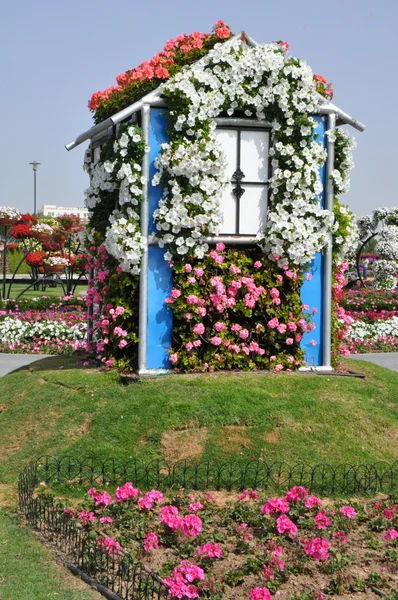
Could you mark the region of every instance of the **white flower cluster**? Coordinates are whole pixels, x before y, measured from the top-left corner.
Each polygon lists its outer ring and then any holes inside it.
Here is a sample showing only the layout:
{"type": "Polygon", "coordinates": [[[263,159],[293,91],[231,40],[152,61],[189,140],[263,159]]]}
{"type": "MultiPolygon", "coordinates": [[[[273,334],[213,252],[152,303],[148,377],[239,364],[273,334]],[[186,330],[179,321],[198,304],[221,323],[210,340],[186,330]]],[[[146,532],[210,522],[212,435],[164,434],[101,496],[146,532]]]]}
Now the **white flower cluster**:
{"type": "Polygon", "coordinates": [[[31,230],[34,232],[43,233],[48,233],[52,234],[53,230],[53,229],[50,225],[43,223],[38,223],[36,224],[31,226],[31,230]]]}
{"type": "Polygon", "coordinates": [[[333,224],[334,218],[332,213],[321,208],[319,204],[302,200],[297,200],[291,204],[280,203],[276,205],[275,209],[268,214],[267,236],[258,235],[260,245],[265,252],[282,267],[290,262],[296,265],[304,265],[311,261],[315,252],[320,251],[328,242],[330,230],[333,224]]]}
{"type": "Polygon", "coordinates": [[[127,207],[126,215],[117,210],[113,212],[110,218],[111,226],[107,229],[105,237],[104,245],[108,253],[114,257],[123,271],[135,275],[139,275],[141,258],[146,244],[146,240],[142,235],[139,226],[139,214],[129,207],[127,207]]]}
{"type": "MultiPolygon", "coordinates": [[[[138,212],[132,209],[130,205],[137,206],[141,202],[143,186],[147,183],[141,173],[142,167],[133,158],[135,144],[143,144],[143,136],[135,126],[131,125],[122,130],[121,134],[116,138],[113,144],[113,154],[111,159],[102,160],[100,155],[94,164],[91,160],[91,153],[86,153],[84,169],[89,173],[91,180],[90,186],[86,193],[86,204],[88,208],[94,209],[102,199],[104,192],[118,192],[117,207],[109,217],[110,226],[106,229],[104,245],[110,255],[114,257],[123,271],[136,275],[139,274],[141,258],[146,242],[140,231],[140,216],[138,212]]],[[[87,232],[84,240],[90,244],[94,243],[94,229],[91,234],[87,232]]],[[[149,147],[145,146],[143,152],[149,152],[149,147]]]]}
{"type": "Polygon", "coordinates": [[[14,317],[6,317],[0,321],[0,342],[10,344],[18,342],[26,342],[31,341],[34,337],[43,340],[52,340],[56,339],[65,340],[84,340],[86,332],[86,324],[73,325],[71,326],[55,321],[41,321],[31,322],[23,321],[14,317]]]}
{"type": "Polygon", "coordinates": [[[353,151],[357,146],[355,138],[349,136],[347,132],[337,128],[335,135],[336,139],[340,138],[342,142],[341,147],[342,156],[338,168],[334,169],[331,175],[334,185],[335,194],[338,195],[348,193],[350,186],[350,182],[349,171],[354,168],[353,151]]]}
{"type": "Polygon", "coordinates": [[[380,258],[372,264],[372,272],[374,276],[373,286],[377,289],[394,289],[396,286],[396,276],[398,268],[398,207],[386,208],[388,207],[382,207],[374,210],[371,216],[368,215],[360,218],[357,223],[360,234],[361,243],[365,243],[367,239],[378,234],[378,241],[375,250],[380,258]]]}
{"type": "MultiPolygon", "coordinates": [[[[204,234],[216,235],[222,222],[222,216],[220,208],[222,195],[228,184],[226,176],[226,161],[220,145],[213,136],[209,140],[201,138],[200,131],[195,140],[185,141],[174,146],[165,143],[162,153],[157,157],[156,166],[159,170],[153,178],[152,185],[158,185],[165,173],[168,178],[167,189],[154,213],[157,231],[162,232],[158,242],[160,247],[174,242],[178,255],[185,255],[193,248],[196,256],[201,259],[208,249],[204,234]],[[181,177],[185,185],[181,187],[181,177]]],[[[172,254],[166,251],[165,260],[171,260],[172,254]]],[[[210,125],[213,134],[216,125],[212,121],[210,125]]]]}
{"type": "Polygon", "coordinates": [[[91,152],[89,149],[85,154],[84,164],[83,169],[89,174],[90,180],[90,184],[89,188],[85,190],[85,204],[88,209],[92,210],[101,202],[102,192],[112,192],[117,188],[110,173],[106,170],[103,162],[99,159],[95,162],[92,161],[91,156],[91,152]]]}
{"type": "MultiPolygon", "coordinates": [[[[340,205],[338,211],[345,217],[349,219],[349,220],[346,226],[345,237],[338,233],[333,238],[333,248],[336,254],[335,259],[337,264],[340,264],[345,259],[353,258],[358,247],[359,241],[359,233],[357,225],[355,221],[355,215],[347,207],[340,205]]],[[[337,231],[338,221],[336,220],[335,226],[337,231]]]]}
{"type": "Polygon", "coordinates": [[[20,218],[21,214],[19,210],[13,207],[9,207],[3,206],[1,207],[0,208],[0,218],[8,218],[10,219],[17,220],[20,218]]]}
{"type": "Polygon", "coordinates": [[[383,320],[379,320],[372,323],[366,323],[362,321],[354,321],[349,327],[347,334],[347,338],[350,340],[358,340],[362,341],[369,340],[376,340],[380,337],[391,336],[398,339],[398,317],[392,317],[391,319],[383,320]]]}
{"type": "Polygon", "coordinates": [[[51,256],[43,260],[44,264],[47,264],[51,266],[57,266],[59,265],[68,266],[70,263],[69,259],[61,256],[51,256]]]}
{"type": "Polygon", "coordinates": [[[398,266],[398,262],[396,261],[383,259],[379,259],[373,263],[372,267],[372,271],[374,278],[373,282],[373,286],[377,289],[395,289],[397,281],[396,277],[398,266]]]}
{"type": "Polygon", "coordinates": [[[157,229],[162,232],[161,245],[170,244],[171,248],[165,255],[166,260],[172,259],[172,253],[185,254],[191,249],[200,258],[205,250],[204,237],[217,234],[220,222],[220,201],[225,184],[225,164],[210,121],[224,111],[230,116],[238,109],[245,110],[245,115],[263,119],[271,113],[281,115],[273,121],[273,143],[271,151],[273,172],[270,184],[273,209],[269,212],[267,228],[259,238],[260,244],[285,264],[288,260],[300,265],[309,261],[327,242],[334,218],[331,213],[320,208],[317,197],[322,191],[319,169],[327,158],[322,145],[312,139],[317,122],[308,115],[314,112],[318,101],[312,71],[304,61],[286,58],[277,44],[241,47],[240,42],[218,44],[201,60],[176,75],[165,85],[165,94],[186,100],[186,112],[181,114],[171,109],[170,115],[177,133],[176,139],[165,145],[157,164],[159,171],[152,184],[164,183],[164,193],[155,217],[157,229]],[[294,145],[285,140],[294,135],[298,142],[294,145]]]}

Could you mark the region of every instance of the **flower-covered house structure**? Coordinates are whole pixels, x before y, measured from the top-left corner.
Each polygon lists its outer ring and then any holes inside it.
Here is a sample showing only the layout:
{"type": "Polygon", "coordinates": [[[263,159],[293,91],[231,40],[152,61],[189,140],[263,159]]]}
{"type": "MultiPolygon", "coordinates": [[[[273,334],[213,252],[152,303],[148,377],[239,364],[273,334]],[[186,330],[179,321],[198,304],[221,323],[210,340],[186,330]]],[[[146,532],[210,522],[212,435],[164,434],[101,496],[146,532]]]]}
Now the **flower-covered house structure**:
{"type": "Polygon", "coordinates": [[[117,78],[118,85],[94,94],[89,104],[97,124],[67,145],[68,151],[88,140],[85,167],[91,179],[85,202],[91,213],[85,241],[91,257],[92,276],[88,296],[91,343],[104,364],[136,369],[141,373],[174,368],[183,371],[203,371],[223,368],[289,370],[304,366],[331,369],[333,354],[343,350],[344,315],[337,306],[334,294],[341,284],[345,253],[356,244],[356,232],[351,212],[339,203],[336,196],[348,190],[353,142],[340,126],[349,125],[362,132],[365,126],[331,103],[332,90],[324,78],[314,74],[304,61],[288,56],[288,43],[258,44],[244,32],[234,35],[222,21],[217,22],[211,34],[192,33],[169,41],[159,55],[117,78]]]}

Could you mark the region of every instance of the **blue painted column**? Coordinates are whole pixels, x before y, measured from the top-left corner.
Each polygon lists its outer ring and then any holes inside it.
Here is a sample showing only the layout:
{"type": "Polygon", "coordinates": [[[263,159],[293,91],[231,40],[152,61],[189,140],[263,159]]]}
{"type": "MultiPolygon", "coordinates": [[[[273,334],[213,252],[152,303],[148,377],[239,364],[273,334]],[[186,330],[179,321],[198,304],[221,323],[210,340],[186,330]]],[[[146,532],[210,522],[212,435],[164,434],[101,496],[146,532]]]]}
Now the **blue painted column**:
{"type": "MultiPolygon", "coordinates": [[[[301,290],[301,300],[303,304],[309,305],[310,309],[317,308],[317,313],[312,318],[315,325],[315,329],[309,333],[305,333],[301,342],[301,346],[305,351],[305,359],[309,366],[321,366],[323,363],[323,321],[325,316],[323,307],[324,285],[324,266],[325,260],[322,252],[318,252],[311,263],[308,270],[312,275],[312,279],[304,281],[301,290]],[[315,346],[310,344],[311,339],[317,342],[315,346]]],[[[319,123],[315,133],[322,137],[323,146],[326,147],[327,139],[325,135],[326,127],[326,118],[317,116],[313,118],[319,123]]],[[[326,175],[326,164],[320,170],[320,174],[323,185],[323,191],[321,195],[321,206],[324,206],[326,175]]]]}
{"type": "MultiPolygon", "coordinates": [[[[171,367],[167,351],[172,345],[172,313],[165,303],[165,299],[170,296],[173,283],[172,278],[172,270],[163,258],[164,250],[155,245],[149,245],[148,250],[148,310],[146,364],[146,369],[163,369],[171,367]]],[[[156,172],[154,162],[161,149],[161,144],[169,141],[166,131],[165,109],[151,108],[150,113],[150,122],[149,141],[150,149],[149,158],[150,164],[148,188],[149,216],[149,235],[156,232],[153,216],[153,212],[157,207],[162,195],[162,190],[160,186],[152,186],[152,179],[156,172]]]]}

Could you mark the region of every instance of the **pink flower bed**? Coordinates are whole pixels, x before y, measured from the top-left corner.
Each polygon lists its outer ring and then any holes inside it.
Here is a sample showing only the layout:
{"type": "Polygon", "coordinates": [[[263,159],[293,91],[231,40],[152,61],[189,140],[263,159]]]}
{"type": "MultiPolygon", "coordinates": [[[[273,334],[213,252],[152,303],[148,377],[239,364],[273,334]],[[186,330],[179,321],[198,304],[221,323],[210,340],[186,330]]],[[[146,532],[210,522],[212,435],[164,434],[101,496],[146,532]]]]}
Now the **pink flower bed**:
{"type": "Polygon", "coordinates": [[[104,554],[115,555],[128,551],[148,569],[155,572],[162,578],[171,598],[193,598],[269,600],[322,600],[328,598],[356,598],[348,594],[359,593],[358,598],[372,599],[375,586],[390,600],[396,600],[394,593],[398,588],[398,505],[388,501],[333,502],[311,495],[303,486],[295,486],[281,497],[268,497],[256,490],[246,490],[240,494],[220,492],[194,493],[182,490],[165,493],[154,490],[144,493],[128,481],[112,494],[106,490],[89,489],[87,500],[77,506],[64,506],[65,519],[74,519],[84,528],[88,528],[104,554]]]}

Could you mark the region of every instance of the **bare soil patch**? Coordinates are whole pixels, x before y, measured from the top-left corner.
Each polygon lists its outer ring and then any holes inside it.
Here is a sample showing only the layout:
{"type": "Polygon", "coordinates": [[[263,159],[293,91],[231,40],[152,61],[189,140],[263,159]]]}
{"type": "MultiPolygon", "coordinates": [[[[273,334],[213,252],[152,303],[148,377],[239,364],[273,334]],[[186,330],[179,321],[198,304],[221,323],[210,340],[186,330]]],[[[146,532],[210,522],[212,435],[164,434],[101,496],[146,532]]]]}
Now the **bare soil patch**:
{"type": "Polygon", "coordinates": [[[208,437],[208,428],[197,428],[199,429],[170,430],[163,433],[161,442],[162,454],[167,463],[174,463],[184,459],[191,459],[200,458],[204,451],[208,437]]]}

